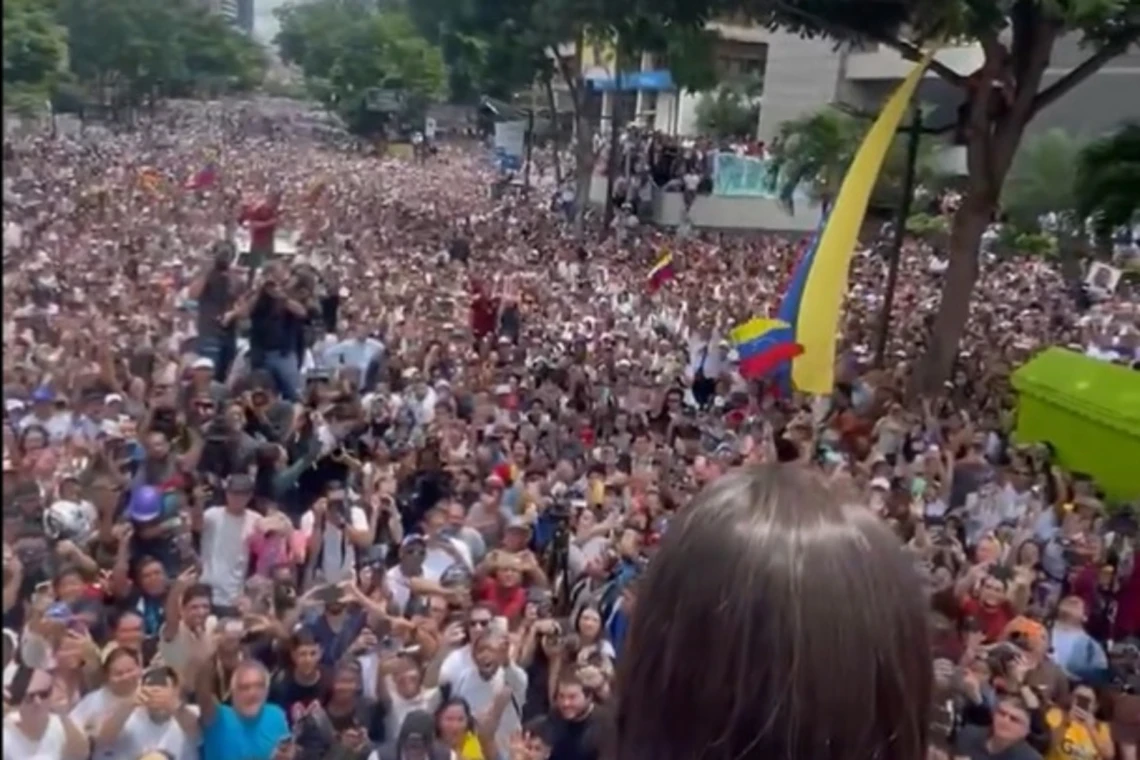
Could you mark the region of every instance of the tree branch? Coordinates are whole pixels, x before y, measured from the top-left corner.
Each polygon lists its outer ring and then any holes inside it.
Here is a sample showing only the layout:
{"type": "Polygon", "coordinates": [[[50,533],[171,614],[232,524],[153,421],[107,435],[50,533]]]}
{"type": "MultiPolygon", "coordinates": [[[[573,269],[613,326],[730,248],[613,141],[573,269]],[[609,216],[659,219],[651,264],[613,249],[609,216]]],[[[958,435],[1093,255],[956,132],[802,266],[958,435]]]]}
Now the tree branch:
{"type": "Polygon", "coordinates": [[[1134,28],[1125,32],[1116,40],[1107,44],[1055,82],[1039,92],[1032,102],[1031,117],[1061,98],[1090,76],[1096,72],[1112,59],[1122,54],[1140,38],[1140,28],[1134,28]]]}
{"type": "MultiPolygon", "coordinates": [[[[886,35],[871,34],[839,26],[784,2],[775,2],[776,12],[798,18],[822,30],[837,40],[849,39],[853,37],[863,37],[887,46],[901,54],[905,59],[917,62],[923,57],[923,51],[918,45],[886,35]]],[[[967,78],[939,61],[932,59],[927,68],[955,87],[964,89],[967,85],[967,78]]]]}

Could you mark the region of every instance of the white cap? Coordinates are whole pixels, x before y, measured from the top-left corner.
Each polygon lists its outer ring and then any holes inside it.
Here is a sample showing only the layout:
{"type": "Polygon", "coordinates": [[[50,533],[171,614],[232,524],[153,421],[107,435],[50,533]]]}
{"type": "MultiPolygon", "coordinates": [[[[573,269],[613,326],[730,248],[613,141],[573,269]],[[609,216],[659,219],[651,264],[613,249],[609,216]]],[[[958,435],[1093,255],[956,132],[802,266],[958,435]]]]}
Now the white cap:
{"type": "Polygon", "coordinates": [[[195,359],[191,366],[191,370],[207,369],[212,371],[215,367],[213,360],[208,357],[200,357],[195,359]]]}
{"type": "Polygon", "coordinates": [[[106,405],[117,403],[122,403],[124,399],[120,394],[116,393],[111,393],[104,396],[103,403],[106,405]]]}
{"type": "Polygon", "coordinates": [[[5,400],[5,409],[7,413],[23,412],[26,408],[26,404],[22,400],[13,398],[5,400]]]}
{"type": "Polygon", "coordinates": [[[879,476],[874,478],[870,482],[870,487],[873,489],[890,490],[890,481],[885,477],[879,476]]]}

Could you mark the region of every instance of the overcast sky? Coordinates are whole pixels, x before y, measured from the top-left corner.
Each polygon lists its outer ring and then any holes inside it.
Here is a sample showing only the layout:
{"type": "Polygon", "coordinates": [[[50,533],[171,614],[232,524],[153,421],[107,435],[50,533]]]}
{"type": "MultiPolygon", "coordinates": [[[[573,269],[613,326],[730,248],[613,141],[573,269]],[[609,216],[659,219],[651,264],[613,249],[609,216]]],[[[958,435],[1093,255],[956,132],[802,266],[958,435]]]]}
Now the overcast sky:
{"type": "Polygon", "coordinates": [[[273,37],[277,34],[279,25],[272,11],[285,4],[286,0],[254,0],[254,36],[259,40],[267,44],[272,42],[273,37]]]}

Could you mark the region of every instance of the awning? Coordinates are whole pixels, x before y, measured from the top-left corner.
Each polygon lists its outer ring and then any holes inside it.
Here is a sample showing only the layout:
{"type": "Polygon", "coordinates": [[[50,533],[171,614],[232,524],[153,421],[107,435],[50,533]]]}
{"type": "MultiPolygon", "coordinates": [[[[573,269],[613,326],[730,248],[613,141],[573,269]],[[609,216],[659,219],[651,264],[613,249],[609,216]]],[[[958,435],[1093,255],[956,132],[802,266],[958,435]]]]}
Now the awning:
{"type": "Polygon", "coordinates": [[[620,76],[620,82],[609,76],[588,76],[587,80],[596,91],[612,91],[620,87],[620,91],[636,91],[640,90],[657,91],[670,91],[676,89],[670,70],[650,70],[648,71],[639,71],[623,72],[620,76]]]}

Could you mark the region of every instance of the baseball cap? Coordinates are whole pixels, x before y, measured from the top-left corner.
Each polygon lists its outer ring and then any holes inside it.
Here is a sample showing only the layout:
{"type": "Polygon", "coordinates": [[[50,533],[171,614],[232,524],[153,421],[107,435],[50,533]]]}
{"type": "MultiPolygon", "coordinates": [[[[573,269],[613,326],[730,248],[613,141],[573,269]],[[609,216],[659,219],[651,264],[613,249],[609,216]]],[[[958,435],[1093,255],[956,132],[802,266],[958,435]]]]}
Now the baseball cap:
{"type": "Polygon", "coordinates": [[[216,367],[213,360],[207,357],[198,357],[191,365],[191,370],[199,370],[203,369],[212,370],[216,367]]]}
{"type": "Polygon", "coordinates": [[[36,403],[50,403],[55,400],[55,395],[51,388],[44,386],[40,386],[34,390],[31,396],[32,401],[36,403]]]}
{"type": "Polygon", "coordinates": [[[144,485],[135,489],[131,495],[127,511],[128,517],[133,521],[143,523],[153,521],[161,515],[163,507],[163,496],[160,490],[153,486],[144,485]]]}
{"type": "Polygon", "coordinates": [[[870,482],[871,489],[890,490],[890,481],[885,477],[880,476],[873,478],[870,482]]]}

